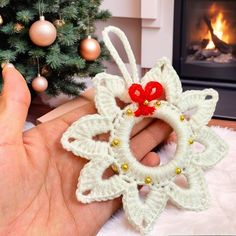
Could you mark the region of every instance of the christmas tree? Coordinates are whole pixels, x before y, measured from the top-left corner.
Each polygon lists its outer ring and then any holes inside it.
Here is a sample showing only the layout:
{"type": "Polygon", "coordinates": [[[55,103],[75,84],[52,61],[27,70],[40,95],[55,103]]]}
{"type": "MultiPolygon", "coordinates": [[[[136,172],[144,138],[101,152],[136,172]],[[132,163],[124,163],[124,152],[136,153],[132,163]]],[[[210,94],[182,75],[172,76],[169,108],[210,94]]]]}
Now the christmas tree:
{"type": "Polygon", "coordinates": [[[104,70],[102,62],[108,59],[109,55],[102,42],[98,43],[94,38],[94,33],[95,29],[94,25],[97,20],[105,20],[110,17],[110,13],[99,9],[102,0],[43,0],[0,0],[0,63],[9,62],[13,63],[16,67],[24,76],[30,88],[31,88],[35,78],[40,74],[39,78],[46,78],[47,86],[47,94],[55,96],[62,92],[68,95],[75,96],[85,87],[84,83],[75,80],[75,76],[84,77],[92,76],[104,70]],[[92,36],[92,43],[97,47],[91,57],[89,49],[84,41],[89,40],[88,35],[92,36]],[[40,29],[41,31],[46,24],[46,36],[41,34],[40,29]]]}

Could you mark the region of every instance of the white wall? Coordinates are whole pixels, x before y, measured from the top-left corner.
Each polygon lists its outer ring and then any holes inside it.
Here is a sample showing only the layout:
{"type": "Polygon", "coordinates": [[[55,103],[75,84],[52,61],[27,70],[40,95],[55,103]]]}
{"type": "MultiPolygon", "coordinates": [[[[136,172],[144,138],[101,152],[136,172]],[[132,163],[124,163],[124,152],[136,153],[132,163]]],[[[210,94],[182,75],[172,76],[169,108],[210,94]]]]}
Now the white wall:
{"type": "Polygon", "coordinates": [[[163,57],[163,56],[168,57],[172,62],[173,46],[173,39],[174,5],[174,0],[162,0],[160,6],[161,10],[160,17],[160,28],[143,28],[142,32],[141,47],[141,64],[143,68],[151,68],[155,64],[157,59],[163,57]]]}
{"type": "MultiPolygon", "coordinates": [[[[122,29],[126,34],[136,57],[137,63],[140,68],[151,68],[159,58],[165,56],[172,60],[173,28],[174,0],[104,0],[101,8],[110,10],[113,16],[113,18],[106,22],[99,22],[97,25],[97,33],[101,38],[101,32],[104,27],[108,25],[113,25],[122,29]]],[[[118,40],[114,38],[113,41],[125,62],[127,62],[127,59],[121,45],[118,40]]],[[[108,63],[109,70],[116,71],[114,63],[108,63]]]]}

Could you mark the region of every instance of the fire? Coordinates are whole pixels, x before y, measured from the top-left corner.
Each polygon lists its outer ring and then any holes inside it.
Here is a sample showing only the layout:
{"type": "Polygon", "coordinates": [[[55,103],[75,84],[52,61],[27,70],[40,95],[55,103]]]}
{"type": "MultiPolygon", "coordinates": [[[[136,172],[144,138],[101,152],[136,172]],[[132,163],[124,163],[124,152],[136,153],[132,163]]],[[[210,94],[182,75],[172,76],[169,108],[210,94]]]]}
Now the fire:
{"type": "MultiPolygon", "coordinates": [[[[229,42],[229,35],[226,33],[227,29],[227,23],[225,19],[224,21],[224,17],[222,12],[219,12],[217,16],[213,22],[212,20],[212,25],[214,30],[214,34],[220,39],[227,43],[229,42]]],[[[215,46],[212,40],[210,40],[206,48],[207,49],[214,49],[215,47],[215,46]]],[[[209,30],[208,33],[207,38],[211,39],[211,35],[209,30]]]]}

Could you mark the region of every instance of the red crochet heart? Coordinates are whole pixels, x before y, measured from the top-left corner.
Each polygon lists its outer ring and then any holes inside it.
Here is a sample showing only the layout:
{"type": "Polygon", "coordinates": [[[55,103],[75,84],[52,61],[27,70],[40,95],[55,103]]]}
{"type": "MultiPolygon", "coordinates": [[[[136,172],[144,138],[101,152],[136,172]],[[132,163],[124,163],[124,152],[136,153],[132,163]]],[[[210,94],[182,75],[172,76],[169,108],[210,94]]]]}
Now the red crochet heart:
{"type": "Polygon", "coordinates": [[[140,85],[142,84],[132,84],[128,91],[131,99],[135,102],[139,104],[139,105],[138,109],[134,113],[136,117],[138,117],[142,115],[145,116],[151,115],[154,113],[155,109],[155,107],[154,106],[150,106],[149,103],[151,101],[156,100],[162,96],[164,89],[163,91],[163,87],[160,83],[153,81],[146,83],[145,89],[140,85]]]}

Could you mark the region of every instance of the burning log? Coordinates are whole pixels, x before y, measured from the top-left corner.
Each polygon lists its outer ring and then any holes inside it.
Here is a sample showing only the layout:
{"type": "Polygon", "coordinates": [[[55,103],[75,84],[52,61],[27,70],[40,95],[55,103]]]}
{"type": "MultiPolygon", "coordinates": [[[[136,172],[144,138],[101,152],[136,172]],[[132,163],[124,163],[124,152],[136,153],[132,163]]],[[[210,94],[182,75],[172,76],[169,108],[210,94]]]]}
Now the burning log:
{"type": "Polygon", "coordinates": [[[217,57],[222,53],[217,49],[203,49],[195,53],[195,55],[194,55],[197,60],[205,60],[209,58],[216,57],[217,57]]]}
{"type": "Polygon", "coordinates": [[[203,50],[201,49],[205,49],[209,42],[209,39],[203,39],[202,41],[197,43],[191,44],[188,48],[188,54],[195,54],[197,52],[203,50]]]}
{"type": "Polygon", "coordinates": [[[206,48],[210,40],[208,39],[203,39],[201,43],[201,45],[202,49],[206,48]]]}
{"type": "Polygon", "coordinates": [[[206,16],[205,15],[204,20],[210,32],[212,40],[216,48],[218,48],[221,52],[226,54],[228,53],[232,53],[233,50],[231,46],[217,37],[214,33],[214,32],[210,19],[206,16]]]}

